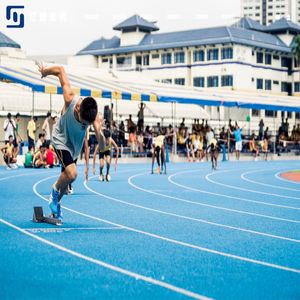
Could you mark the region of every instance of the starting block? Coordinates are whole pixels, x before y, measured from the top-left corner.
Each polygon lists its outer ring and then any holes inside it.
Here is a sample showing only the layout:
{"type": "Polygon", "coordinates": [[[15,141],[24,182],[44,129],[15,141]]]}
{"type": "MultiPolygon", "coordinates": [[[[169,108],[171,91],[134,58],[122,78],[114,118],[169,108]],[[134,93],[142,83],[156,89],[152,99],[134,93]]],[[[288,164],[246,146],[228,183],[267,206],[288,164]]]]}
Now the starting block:
{"type": "Polygon", "coordinates": [[[36,223],[44,223],[42,222],[48,223],[53,225],[62,226],[62,221],[58,219],[55,218],[53,214],[52,214],[48,217],[46,217],[43,213],[43,208],[41,207],[34,207],[33,217],[31,221],[35,222],[36,223]]]}

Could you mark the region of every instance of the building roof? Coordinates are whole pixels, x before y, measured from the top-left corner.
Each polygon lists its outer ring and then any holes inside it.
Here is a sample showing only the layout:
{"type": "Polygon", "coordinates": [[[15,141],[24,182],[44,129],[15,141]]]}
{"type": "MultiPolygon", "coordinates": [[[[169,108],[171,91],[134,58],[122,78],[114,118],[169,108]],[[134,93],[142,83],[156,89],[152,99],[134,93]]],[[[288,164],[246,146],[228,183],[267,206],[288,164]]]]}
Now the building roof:
{"type": "Polygon", "coordinates": [[[17,48],[21,48],[21,46],[11,39],[4,34],[0,32],[0,47],[8,47],[17,48]]]}
{"type": "Polygon", "coordinates": [[[275,35],[263,32],[240,28],[223,26],[223,27],[206,28],[193,30],[181,31],[157,34],[147,34],[138,45],[124,46],[120,46],[120,39],[115,38],[114,45],[108,46],[101,44],[101,40],[95,41],[79,52],[77,55],[105,55],[126,53],[164,49],[185,47],[217,44],[224,43],[235,43],[262,48],[272,50],[286,52],[290,53],[290,48],[286,45],[275,35]]]}
{"type": "Polygon", "coordinates": [[[263,25],[262,26],[259,22],[252,20],[253,19],[246,17],[244,17],[242,18],[232,25],[230,26],[232,27],[236,27],[240,28],[253,30],[260,31],[264,31],[267,27],[263,25]]]}
{"type": "Polygon", "coordinates": [[[152,23],[150,22],[149,22],[136,14],[135,15],[122,22],[113,28],[115,30],[119,30],[127,28],[138,27],[152,31],[156,31],[160,29],[152,23]]]}
{"type": "Polygon", "coordinates": [[[271,24],[267,27],[266,27],[265,31],[267,32],[271,32],[281,30],[286,30],[290,29],[295,30],[300,32],[300,26],[299,26],[291,21],[286,19],[284,17],[271,24]]]}

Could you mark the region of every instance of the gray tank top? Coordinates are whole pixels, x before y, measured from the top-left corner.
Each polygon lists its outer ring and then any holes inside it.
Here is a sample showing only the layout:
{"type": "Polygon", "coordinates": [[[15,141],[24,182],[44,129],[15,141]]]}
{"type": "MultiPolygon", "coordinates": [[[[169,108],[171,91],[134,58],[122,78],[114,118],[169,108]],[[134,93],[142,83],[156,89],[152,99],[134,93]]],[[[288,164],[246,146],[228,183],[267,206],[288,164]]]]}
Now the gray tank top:
{"type": "Polygon", "coordinates": [[[75,95],[72,101],[64,115],[60,117],[58,121],[55,125],[53,131],[53,135],[52,139],[53,145],[57,150],[65,150],[69,151],[73,159],[73,160],[77,159],[81,151],[88,126],[82,129],[83,126],[76,120],[74,114],[74,110],[78,101],[82,97],[75,95]]]}

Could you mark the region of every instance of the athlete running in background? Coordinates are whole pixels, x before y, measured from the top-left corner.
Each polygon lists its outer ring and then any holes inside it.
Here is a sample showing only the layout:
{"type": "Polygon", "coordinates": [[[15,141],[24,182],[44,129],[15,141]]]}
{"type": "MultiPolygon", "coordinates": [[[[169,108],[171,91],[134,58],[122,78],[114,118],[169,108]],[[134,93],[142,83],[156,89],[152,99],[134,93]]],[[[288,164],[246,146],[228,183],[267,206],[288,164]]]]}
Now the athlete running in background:
{"type": "Polygon", "coordinates": [[[152,173],[150,174],[154,174],[153,172],[153,168],[155,157],[156,155],[158,166],[157,174],[162,174],[163,172],[163,166],[165,166],[165,169],[164,174],[166,174],[166,165],[164,152],[165,148],[165,136],[161,135],[159,135],[156,139],[154,147],[154,150],[152,154],[152,173]],[[159,157],[161,153],[161,164],[160,166],[160,161],[159,157]]]}
{"type": "MultiPolygon", "coordinates": [[[[114,166],[116,171],[117,166],[117,162],[119,155],[119,148],[115,142],[110,136],[110,134],[109,130],[104,130],[104,135],[106,140],[105,147],[102,151],[101,149],[99,153],[100,163],[100,171],[99,180],[104,182],[104,178],[102,173],[104,166],[104,156],[106,157],[107,171],[106,177],[106,181],[110,181],[111,177],[109,173],[111,161],[111,146],[112,144],[115,148],[117,152],[114,166]]],[[[96,173],[96,169],[95,165],[96,155],[99,149],[99,145],[97,145],[94,153],[93,160],[93,168],[94,176],[96,173]]]]}
{"type": "Polygon", "coordinates": [[[212,168],[213,170],[217,170],[217,164],[218,150],[222,150],[221,149],[218,144],[217,140],[214,138],[213,137],[210,141],[210,143],[207,148],[206,150],[208,150],[210,147],[211,158],[212,164],[212,168]]]}
{"type": "Polygon", "coordinates": [[[64,104],[60,117],[53,130],[53,145],[62,165],[62,171],[60,177],[53,185],[51,189],[51,193],[49,199],[49,205],[52,212],[56,218],[62,220],[61,200],[69,184],[75,181],[77,177],[77,171],[76,162],[82,148],[82,147],[88,126],[93,123],[98,141],[101,150],[103,150],[105,146],[105,138],[102,132],[104,121],[98,117],[98,107],[94,98],[90,97],[82,98],[74,93],[71,87],[66,73],[63,67],[59,66],[55,66],[47,68],[42,62],[38,65],[41,78],[51,75],[57,76],[59,78],[63,92],[64,104]]]}

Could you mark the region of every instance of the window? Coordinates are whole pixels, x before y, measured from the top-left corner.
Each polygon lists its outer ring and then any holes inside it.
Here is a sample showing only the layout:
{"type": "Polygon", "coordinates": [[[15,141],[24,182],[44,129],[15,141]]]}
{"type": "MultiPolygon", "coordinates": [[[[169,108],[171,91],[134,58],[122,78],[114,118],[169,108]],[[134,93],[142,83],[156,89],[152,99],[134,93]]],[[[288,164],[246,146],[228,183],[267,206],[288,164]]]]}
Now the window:
{"type": "Polygon", "coordinates": [[[268,9],[272,9],[273,8],[272,4],[271,6],[268,6],[268,9]]]}
{"type": "Polygon", "coordinates": [[[233,76],[231,75],[223,75],[225,76],[221,76],[221,86],[233,86],[233,76]]]}
{"type": "Polygon", "coordinates": [[[204,50],[197,50],[193,51],[193,60],[194,62],[199,61],[204,61],[205,57],[203,56],[205,56],[204,52],[205,54],[204,50]]]}
{"type": "Polygon", "coordinates": [[[255,9],[260,9],[260,6],[256,6],[255,9]]]}
{"type": "Polygon", "coordinates": [[[269,11],[268,16],[272,16],[273,14],[274,13],[270,12],[269,11]]]}
{"type": "Polygon", "coordinates": [[[185,85],[185,78],[176,78],[175,80],[175,84],[178,85],[185,85]]]}
{"type": "Polygon", "coordinates": [[[219,86],[218,81],[218,76],[209,76],[211,77],[207,77],[207,87],[217,87],[219,86]]]}
{"type": "Polygon", "coordinates": [[[276,6],[276,8],[280,8],[280,6],[276,6]]]}
{"type": "Polygon", "coordinates": [[[261,52],[257,52],[257,63],[263,63],[263,53],[261,52]]]}
{"type": "Polygon", "coordinates": [[[254,51],[252,51],[252,56],[254,56],[254,51]]]}
{"type": "Polygon", "coordinates": [[[152,54],[152,59],[156,59],[159,58],[159,54],[152,54]]]}
{"type": "Polygon", "coordinates": [[[275,85],[279,85],[279,81],[273,80],[273,84],[275,85]]]}
{"type": "Polygon", "coordinates": [[[113,68],[113,60],[114,59],[110,58],[109,65],[110,63],[109,68],[113,68]]]}
{"type": "Polygon", "coordinates": [[[266,78],[265,83],[265,90],[271,90],[271,80],[267,80],[266,78]]]}
{"type": "Polygon", "coordinates": [[[249,9],[247,8],[249,7],[244,7],[245,10],[249,9]]]}
{"type": "Polygon", "coordinates": [[[254,82],[254,78],[252,76],[252,82],[254,82]]]}
{"type": "Polygon", "coordinates": [[[265,110],[265,117],[273,118],[273,117],[277,118],[277,111],[267,110],[265,110]]]}
{"type": "Polygon", "coordinates": [[[274,21],[270,20],[267,22],[271,23],[274,21]]]}
{"type": "Polygon", "coordinates": [[[108,58],[103,58],[102,61],[102,63],[107,63],[108,62],[108,58]]]}
{"type": "Polygon", "coordinates": [[[300,112],[296,112],[295,114],[295,118],[298,119],[300,119],[300,112]]]}
{"type": "Polygon", "coordinates": [[[275,60],[279,60],[279,55],[273,55],[273,59],[275,60]]]}
{"type": "Polygon", "coordinates": [[[143,58],[143,65],[145,66],[149,66],[149,55],[144,55],[143,58]]]}
{"type": "Polygon", "coordinates": [[[286,57],[282,57],[281,60],[281,67],[287,67],[287,61],[286,57]]]}
{"type": "Polygon", "coordinates": [[[208,49],[207,52],[207,58],[208,62],[210,60],[218,60],[219,58],[218,59],[219,50],[217,49],[208,49]]]}
{"type": "Polygon", "coordinates": [[[194,86],[199,87],[205,87],[205,83],[203,82],[205,82],[205,78],[203,77],[195,77],[194,80],[194,86]]]}
{"type": "Polygon", "coordinates": [[[255,16],[258,17],[260,16],[260,13],[256,13],[255,16]]]}
{"type": "Polygon", "coordinates": [[[292,117],[292,113],[291,112],[287,112],[287,118],[291,118],[292,117]]]}
{"type": "Polygon", "coordinates": [[[161,82],[163,83],[167,83],[172,84],[172,79],[162,79],[161,82]]]}
{"type": "Polygon", "coordinates": [[[253,8],[254,7],[249,7],[249,10],[252,10],[253,8]]]}
{"type": "Polygon", "coordinates": [[[233,57],[233,49],[232,47],[228,47],[226,48],[222,48],[221,51],[221,59],[232,59],[233,57]]]}
{"type": "Polygon", "coordinates": [[[294,92],[299,92],[299,82],[294,82],[294,92]]]}
{"type": "Polygon", "coordinates": [[[267,65],[271,65],[271,58],[272,58],[271,54],[265,54],[265,64],[267,65]]]}
{"type": "Polygon", "coordinates": [[[255,109],[252,109],[252,116],[254,117],[258,117],[259,115],[259,110],[255,109]]]}
{"type": "Polygon", "coordinates": [[[169,53],[163,53],[161,56],[161,63],[164,64],[169,64],[173,63],[170,61],[172,61],[171,56],[173,54],[169,53]]]}
{"type": "Polygon", "coordinates": [[[117,57],[117,67],[128,67],[132,65],[132,57],[130,56],[126,57],[117,57]]]}
{"type": "Polygon", "coordinates": [[[281,92],[287,92],[287,82],[281,82],[281,92]]]}
{"type": "Polygon", "coordinates": [[[263,79],[257,79],[257,89],[263,89],[263,79]]]}
{"type": "Polygon", "coordinates": [[[282,4],[281,8],[285,8],[284,4],[283,6],[282,4]]]}
{"type": "Polygon", "coordinates": [[[175,52],[174,55],[174,63],[184,63],[185,61],[185,52],[181,51],[183,52],[175,52]]]}

